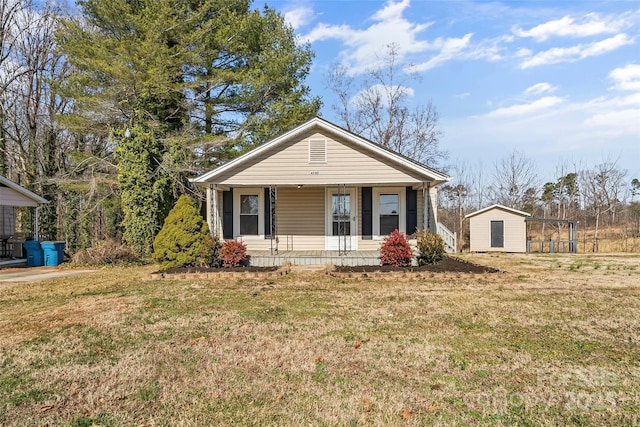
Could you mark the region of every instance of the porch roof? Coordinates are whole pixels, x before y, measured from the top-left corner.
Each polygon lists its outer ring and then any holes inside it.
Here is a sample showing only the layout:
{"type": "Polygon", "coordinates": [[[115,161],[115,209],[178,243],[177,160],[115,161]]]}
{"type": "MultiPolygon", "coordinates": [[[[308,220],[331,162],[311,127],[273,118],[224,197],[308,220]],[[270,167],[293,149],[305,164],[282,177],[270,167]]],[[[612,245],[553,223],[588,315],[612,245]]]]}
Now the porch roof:
{"type": "MultiPolygon", "coordinates": [[[[261,157],[269,156],[277,152],[279,148],[311,132],[317,132],[337,137],[348,145],[369,155],[381,159],[388,164],[415,177],[414,182],[424,181],[436,185],[449,181],[452,178],[445,174],[377,144],[323,119],[317,117],[270,141],[209,172],[190,180],[197,185],[217,184],[226,176],[240,172],[261,157]]],[[[345,183],[345,181],[338,182],[335,177],[330,180],[314,183],[318,185],[337,185],[345,183]]],[[[310,182],[292,182],[287,184],[294,186],[298,184],[314,185],[310,182]]],[[[361,182],[363,184],[375,184],[368,179],[361,182]]],[[[346,176],[350,171],[345,169],[346,176]]],[[[392,184],[390,181],[384,184],[392,184]]],[[[270,184],[268,181],[263,184],[270,184]]]]}
{"type": "Polygon", "coordinates": [[[3,176],[0,175],[0,206],[36,207],[42,204],[50,203],[46,199],[28,190],[3,176]]]}

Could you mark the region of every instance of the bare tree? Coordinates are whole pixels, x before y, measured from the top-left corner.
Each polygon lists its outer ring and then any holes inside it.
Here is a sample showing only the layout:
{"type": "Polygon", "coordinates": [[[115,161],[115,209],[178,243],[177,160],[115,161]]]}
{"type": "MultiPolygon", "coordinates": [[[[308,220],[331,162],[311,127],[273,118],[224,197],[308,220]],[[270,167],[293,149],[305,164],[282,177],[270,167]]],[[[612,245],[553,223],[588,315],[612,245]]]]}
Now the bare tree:
{"type": "MultiPolygon", "coordinates": [[[[36,6],[29,0],[0,0],[0,9],[2,13],[0,33],[1,52],[0,63],[0,140],[1,172],[22,185],[41,194],[50,201],[41,211],[41,233],[55,239],[57,224],[56,211],[59,192],[57,180],[67,164],[67,153],[70,148],[70,135],[58,124],[58,115],[68,110],[71,105],[68,100],[60,95],[54,86],[70,69],[63,56],[56,52],[55,32],[60,11],[53,6],[36,6]]],[[[25,230],[29,230],[31,221],[27,215],[22,224],[25,230]]]]}
{"type": "Polygon", "coordinates": [[[391,149],[429,166],[438,167],[447,157],[447,153],[439,148],[442,131],[439,126],[439,115],[432,102],[412,108],[406,105],[414,90],[409,85],[420,77],[416,74],[406,70],[399,61],[400,54],[398,45],[390,44],[386,53],[382,60],[382,67],[367,70],[366,74],[360,79],[350,75],[348,68],[341,64],[336,64],[326,77],[326,86],[337,95],[338,102],[332,106],[347,130],[364,136],[386,148],[391,149]]]}
{"type": "Polygon", "coordinates": [[[610,213],[614,223],[616,210],[621,204],[621,196],[625,185],[626,171],[619,169],[616,162],[608,160],[589,170],[584,170],[581,174],[581,181],[584,197],[585,207],[591,211],[595,219],[595,224],[592,251],[599,252],[598,244],[600,223],[604,214],[610,213]]]}
{"type": "Polygon", "coordinates": [[[531,160],[519,152],[514,150],[512,153],[498,161],[494,164],[493,179],[493,186],[494,198],[496,202],[517,209],[524,209],[533,196],[532,191],[535,193],[537,186],[537,176],[534,165],[531,160]]]}

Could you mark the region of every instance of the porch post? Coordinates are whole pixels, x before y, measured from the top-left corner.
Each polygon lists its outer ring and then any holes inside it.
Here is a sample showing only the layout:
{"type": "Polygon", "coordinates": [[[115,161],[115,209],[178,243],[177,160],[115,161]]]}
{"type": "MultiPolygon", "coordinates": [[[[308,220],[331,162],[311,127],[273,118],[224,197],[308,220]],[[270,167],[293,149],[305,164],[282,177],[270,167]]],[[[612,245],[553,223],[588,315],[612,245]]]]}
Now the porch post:
{"type": "Polygon", "coordinates": [[[38,206],[35,208],[35,212],[34,231],[34,240],[37,241],[39,240],[39,218],[38,213],[39,215],[39,210],[40,206],[38,206]]]}
{"type": "Polygon", "coordinates": [[[219,208],[218,197],[218,191],[214,184],[210,184],[207,190],[207,222],[209,226],[210,233],[214,236],[218,238],[222,237],[219,208]]]}
{"type": "Polygon", "coordinates": [[[426,230],[430,230],[429,217],[430,183],[426,182],[423,182],[423,186],[422,190],[423,196],[423,221],[422,228],[426,230]]]}

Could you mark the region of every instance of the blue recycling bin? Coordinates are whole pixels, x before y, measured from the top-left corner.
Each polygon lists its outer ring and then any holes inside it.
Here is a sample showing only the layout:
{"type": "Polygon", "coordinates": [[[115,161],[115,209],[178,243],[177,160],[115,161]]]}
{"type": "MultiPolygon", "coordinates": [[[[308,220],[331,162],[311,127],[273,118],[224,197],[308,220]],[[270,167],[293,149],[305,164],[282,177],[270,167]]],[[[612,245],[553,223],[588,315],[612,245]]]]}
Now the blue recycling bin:
{"type": "Polygon", "coordinates": [[[44,265],[49,266],[57,266],[63,262],[64,258],[64,252],[65,242],[55,241],[44,241],[40,243],[43,251],[44,265]]]}
{"type": "Polygon", "coordinates": [[[43,266],[43,250],[39,241],[28,240],[23,243],[26,252],[27,260],[27,265],[31,267],[43,266]]]}

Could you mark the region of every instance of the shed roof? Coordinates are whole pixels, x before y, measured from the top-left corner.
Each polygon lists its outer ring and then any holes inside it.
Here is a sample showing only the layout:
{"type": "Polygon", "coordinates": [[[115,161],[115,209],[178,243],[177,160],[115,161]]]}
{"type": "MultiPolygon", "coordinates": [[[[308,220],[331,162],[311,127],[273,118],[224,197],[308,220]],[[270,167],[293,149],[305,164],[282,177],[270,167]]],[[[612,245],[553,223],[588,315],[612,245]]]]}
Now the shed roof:
{"type": "Polygon", "coordinates": [[[528,213],[511,208],[498,204],[495,204],[480,210],[467,214],[464,218],[469,218],[489,211],[494,209],[498,209],[518,215],[527,217],[532,216],[528,213]]]}
{"type": "Polygon", "coordinates": [[[340,136],[349,143],[355,146],[375,153],[395,165],[418,174],[437,184],[448,182],[452,178],[441,172],[420,163],[410,158],[373,142],[319,117],[315,117],[305,123],[238,157],[219,167],[190,180],[196,184],[203,184],[215,181],[217,177],[235,168],[242,168],[244,163],[264,153],[274,150],[281,145],[304,133],[312,130],[321,131],[340,136]]]}

